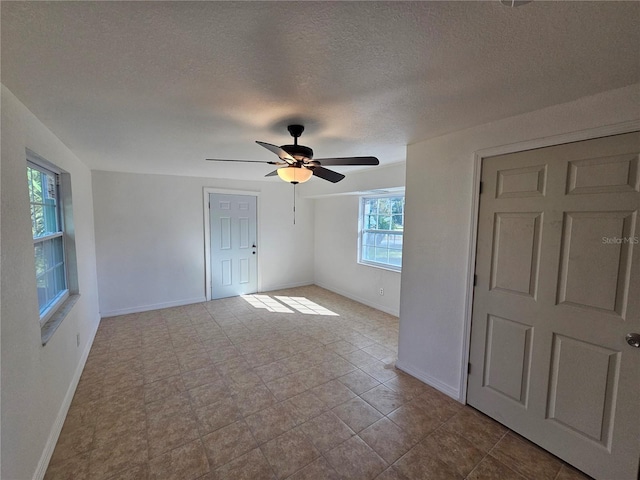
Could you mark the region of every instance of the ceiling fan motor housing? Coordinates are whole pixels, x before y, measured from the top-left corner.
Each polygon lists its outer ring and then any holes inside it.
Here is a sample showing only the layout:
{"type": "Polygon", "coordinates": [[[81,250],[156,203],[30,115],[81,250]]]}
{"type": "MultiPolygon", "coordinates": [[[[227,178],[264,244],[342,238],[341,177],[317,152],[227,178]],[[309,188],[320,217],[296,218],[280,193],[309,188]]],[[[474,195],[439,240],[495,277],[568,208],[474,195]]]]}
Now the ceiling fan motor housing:
{"type": "Polygon", "coordinates": [[[313,151],[311,148],[301,145],[283,145],[279,147],[297,160],[309,160],[313,158],[313,151]]]}

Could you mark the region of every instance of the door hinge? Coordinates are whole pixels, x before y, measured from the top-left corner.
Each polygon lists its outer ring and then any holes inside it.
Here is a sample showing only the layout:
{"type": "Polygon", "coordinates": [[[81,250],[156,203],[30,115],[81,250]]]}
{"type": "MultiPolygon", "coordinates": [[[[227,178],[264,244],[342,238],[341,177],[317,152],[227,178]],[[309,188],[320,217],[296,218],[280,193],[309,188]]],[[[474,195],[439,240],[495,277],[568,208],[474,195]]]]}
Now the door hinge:
{"type": "Polygon", "coordinates": [[[471,372],[471,364],[469,361],[467,369],[467,373],[470,374],[471,372]]]}
{"type": "Polygon", "coordinates": [[[484,185],[482,181],[479,184],[479,194],[482,194],[483,193],[483,189],[484,185]]]}
{"type": "Polygon", "coordinates": [[[473,286],[476,286],[477,284],[477,278],[478,280],[477,274],[474,274],[473,281],[473,286]]]}

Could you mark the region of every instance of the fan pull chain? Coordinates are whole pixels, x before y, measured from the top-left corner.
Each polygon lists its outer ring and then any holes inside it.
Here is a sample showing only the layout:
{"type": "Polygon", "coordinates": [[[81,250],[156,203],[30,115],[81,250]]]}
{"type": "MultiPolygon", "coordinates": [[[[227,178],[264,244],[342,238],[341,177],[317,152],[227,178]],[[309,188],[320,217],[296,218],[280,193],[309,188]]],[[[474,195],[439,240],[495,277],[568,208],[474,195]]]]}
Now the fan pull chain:
{"type": "Polygon", "coordinates": [[[294,182],[293,187],[293,197],[294,195],[293,202],[293,223],[295,226],[296,222],[296,185],[294,182]]]}

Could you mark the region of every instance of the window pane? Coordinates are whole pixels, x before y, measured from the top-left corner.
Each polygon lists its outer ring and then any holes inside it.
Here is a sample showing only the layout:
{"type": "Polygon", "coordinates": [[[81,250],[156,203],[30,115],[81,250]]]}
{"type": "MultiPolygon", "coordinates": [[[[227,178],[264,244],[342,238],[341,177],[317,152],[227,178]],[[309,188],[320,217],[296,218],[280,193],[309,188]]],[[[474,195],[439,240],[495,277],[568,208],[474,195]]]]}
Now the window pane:
{"type": "Polygon", "coordinates": [[[44,206],[36,204],[31,206],[32,217],[33,235],[34,238],[46,235],[46,231],[44,206]]]}
{"type": "Polygon", "coordinates": [[[388,263],[388,250],[385,248],[375,248],[375,259],[374,261],[381,263],[388,263]]]}
{"type": "Polygon", "coordinates": [[[363,245],[371,246],[375,245],[375,234],[370,232],[365,232],[363,235],[363,245]]]}
{"type": "Polygon", "coordinates": [[[402,214],[403,212],[404,201],[404,197],[395,197],[391,199],[392,207],[392,212],[390,213],[397,214],[402,214]]]}
{"type": "Polygon", "coordinates": [[[378,201],[378,213],[381,214],[390,214],[391,212],[391,202],[389,198],[380,198],[378,201]]]}
{"type": "Polygon", "coordinates": [[[375,257],[375,247],[365,246],[362,249],[362,259],[368,261],[374,261],[375,257]]]}
{"type": "Polygon", "coordinates": [[[389,263],[392,265],[400,267],[402,263],[402,250],[393,249],[389,249],[389,263]]]}
{"type": "Polygon", "coordinates": [[[44,255],[44,249],[43,244],[39,243],[34,245],[35,253],[35,265],[36,275],[39,279],[45,272],[46,270],[46,265],[44,255]]]}
{"type": "Polygon", "coordinates": [[[377,217],[374,215],[367,215],[365,221],[365,229],[376,229],[378,228],[377,223],[377,217]]]}
{"type": "Polygon", "coordinates": [[[391,216],[379,216],[378,219],[378,229],[383,230],[390,230],[391,228],[391,216]]]}
{"type": "Polygon", "coordinates": [[[45,230],[47,234],[50,234],[59,232],[57,214],[57,208],[55,204],[55,200],[51,199],[47,199],[44,209],[45,230]]]}
{"type": "Polygon", "coordinates": [[[404,218],[404,196],[390,197],[389,196],[362,198],[362,206],[360,224],[362,225],[360,251],[360,260],[366,262],[372,262],[400,269],[402,262],[402,253],[404,218]]]}
{"type": "Polygon", "coordinates": [[[393,248],[402,249],[403,241],[403,237],[402,235],[394,234],[395,235],[390,235],[389,242],[389,246],[393,248]]]}
{"type": "Polygon", "coordinates": [[[379,247],[387,247],[388,245],[388,241],[387,234],[376,234],[376,241],[375,245],[379,247]]]}
{"type": "Polygon", "coordinates": [[[53,264],[56,265],[63,263],[64,259],[63,238],[61,237],[57,237],[52,239],[53,245],[53,264]]]}

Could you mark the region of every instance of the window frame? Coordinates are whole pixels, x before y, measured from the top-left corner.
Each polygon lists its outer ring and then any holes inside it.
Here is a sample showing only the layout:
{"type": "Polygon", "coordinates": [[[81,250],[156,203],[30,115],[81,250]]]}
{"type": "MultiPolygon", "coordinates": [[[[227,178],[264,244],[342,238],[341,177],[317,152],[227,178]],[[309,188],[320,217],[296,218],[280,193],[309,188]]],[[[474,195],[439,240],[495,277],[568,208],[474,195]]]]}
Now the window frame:
{"type": "MultiPolygon", "coordinates": [[[[53,177],[55,180],[56,210],[55,208],[58,231],[39,237],[33,237],[33,230],[32,233],[34,249],[38,245],[57,238],[61,238],[62,245],[61,250],[61,261],[46,271],[48,271],[62,264],[63,266],[65,288],[60,291],[51,302],[41,313],[39,309],[39,321],[41,328],[53,317],[68,299],[70,295],[69,272],[68,272],[66,236],[65,231],[64,201],[61,190],[61,178],[62,172],[45,160],[27,150],[27,167],[53,177]]],[[[30,210],[33,203],[30,196],[29,200],[30,210]]]]}
{"type": "MultiPolygon", "coordinates": [[[[388,263],[378,262],[362,258],[365,245],[363,245],[364,237],[365,233],[374,233],[398,235],[399,230],[373,229],[365,229],[365,202],[372,199],[391,198],[403,198],[402,219],[403,228],[400,234],[404,240],[405,195],[404,191],[398,191],[382,194],[377,194],[363,195],[359,197],[358,230],[357,259],[357,263],[363,265],[401,273],[402,269],[402,263],[398,266],[388,263]]],[[[393,216],[392,212],[389,216],[393,216]]]]}

